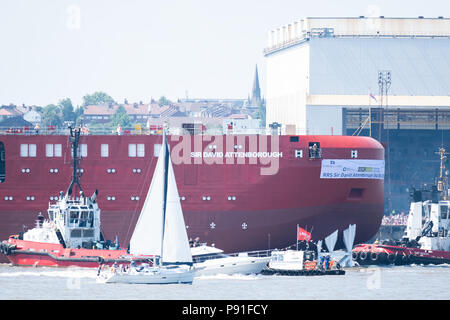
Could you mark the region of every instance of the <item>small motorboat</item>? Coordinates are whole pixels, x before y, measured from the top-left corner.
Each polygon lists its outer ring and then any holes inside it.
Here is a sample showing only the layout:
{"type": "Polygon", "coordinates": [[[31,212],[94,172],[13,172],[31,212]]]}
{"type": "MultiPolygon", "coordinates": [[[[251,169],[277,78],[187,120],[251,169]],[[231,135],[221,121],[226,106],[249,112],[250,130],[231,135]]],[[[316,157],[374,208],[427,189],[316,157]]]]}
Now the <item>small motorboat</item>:
{"type": "Polygon", "coordinates": [[[345,271],[341,269],[339,264],[335,261],[331,259],[329,255],[322,255],[319,261],[315,260],[315,251],[291,250],[287,250],[285,251],[274,251],[272,252],[270,261],[267,269],[262,271],[262,274],[267,275],[278,275],[301,276],[326,275],[344,275],[345,271]]]}

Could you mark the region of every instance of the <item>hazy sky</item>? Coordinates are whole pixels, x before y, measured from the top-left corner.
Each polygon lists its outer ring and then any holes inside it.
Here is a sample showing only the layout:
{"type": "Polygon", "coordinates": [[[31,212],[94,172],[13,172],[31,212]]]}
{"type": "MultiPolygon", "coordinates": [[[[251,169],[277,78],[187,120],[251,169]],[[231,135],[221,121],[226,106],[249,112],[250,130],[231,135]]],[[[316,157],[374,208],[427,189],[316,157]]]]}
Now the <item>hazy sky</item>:
{"type": "Polygon", "coordinates": [[[330,0],[305,1],[297,0],[141,0],[104,1],[88,0],[55,0],[37,1],[0,0],[0,104],[48,105],[68,96],[76,104],[81,104],[83,95],[97,91],[104,91],[121,103],[126,97],[129,102],[149,102],[151,98],[157,99],[163,95],[171,99],[187,97],[192,98],[246,98],[250,94],[256,63],[260,73],[261,88],[264,95],[265,83],[265,64],[263,52],[267,42],[267,31],[305,17],[356,17],[362,15],[369,16],[375,13],[389,17],[416,17],[420,15],[427,17],[450,16],[450,2],[443,0],[398,0],[394,1],[330,0]]]}

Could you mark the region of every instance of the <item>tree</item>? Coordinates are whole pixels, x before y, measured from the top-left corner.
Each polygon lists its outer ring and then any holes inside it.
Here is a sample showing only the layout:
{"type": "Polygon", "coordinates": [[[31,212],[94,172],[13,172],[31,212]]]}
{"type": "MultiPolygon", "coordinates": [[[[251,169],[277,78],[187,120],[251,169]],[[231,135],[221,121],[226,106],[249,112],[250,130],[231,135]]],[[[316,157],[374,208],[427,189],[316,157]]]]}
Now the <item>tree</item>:
{"type": "Polygon", "coordinates": [[[120,105],[112,117],[111,116],[110,124],[112,127],[116,127],[120,124],[121,128],[129,127],[132,125],[131,121],[126,112],[125,108],[121,105],[120,105]]]}
{"type": "Polygon", "coordinates": [[[42,115],[42,124],[45,126],[51,126],[49,125],[56,126],[61,126],[63,122],[62,118],[62,114],[60,108],[53,104],[51,104],[44,107],[42,115]]]}
{"type": "Polygon", "coordinates": [[[161,106],[168,105],[172,103],[172,102],[165,97],[166,96],[161,96],[159,100],[158,99],[158,104],[161,106]]]}
{"type": "Polygon", "coordinates": [[[103,92],[95,92],[92,94],[88,94],[83,97],[83,102],[82,107],[84,107],[88,105],[109,104],[114,104],[115,102],[113,98],[107,94],[103,92]]]}
{"type": "Polygon", "coordinates": [[[70,98],[66,98],[59,101],[58,106],[61,109],[63,121],[70,121],[75,122],[76,120],[76,115],[70,98]]]}

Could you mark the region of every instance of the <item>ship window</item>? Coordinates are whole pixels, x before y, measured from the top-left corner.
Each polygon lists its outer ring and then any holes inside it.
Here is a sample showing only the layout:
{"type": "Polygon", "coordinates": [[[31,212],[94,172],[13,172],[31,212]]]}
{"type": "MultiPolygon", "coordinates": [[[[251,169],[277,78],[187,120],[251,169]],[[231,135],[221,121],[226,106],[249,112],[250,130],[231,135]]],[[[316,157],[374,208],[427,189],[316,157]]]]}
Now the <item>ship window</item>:
{"type": "Polygon", "coordinates": [[[92,229],[84,229],[83,232],[83,237],[94,237],[94,230],[92,229]]]}
{"type": "Polygon", "coordinates": [[[81,144],[81,157],[87,157],[87,144],[81,144]]]}
{"type": "Polygon", "coordinates": [[[137,144],[137,157],[144,157],[145,155],[145,145],[143,144],[137,144]]]}
{"type": "Polygon", "coordinates": [[[129,157],[136,157],[136,144],[129,144],[128,147],[128,153],[129,157]]]}
{"type": "Polygon", "coordinates": [[[36,157],[36,144],[29,144],[29,157],[36,157]]]}
{"type": "Polygon", "coordinates": [[[101,144],[101,157],[109,157],[109,145],[107,144],[101,144]]]}
{"type": "Polygon", "coordinates": [[[23,157],[28,157],[28,144],[21,144],[20,147],[20,156],[23,157]]]}
{"type": "Polygon", "coordinates": [[[61,157],[62,155],[62,148],[61,144],[46,144],[46,157],[61,157]]]}
{"type": "Polygon", "coordinates": [[[20,156],[23,157],[36,157],[36,144],[21,144],[20,147],[20,156]]]}
{"type": "Polygon", "coordinates": [[[69,221],[70,225],[74,226],[78,225],[79,219],[78,215],[78,211],[71,211],[70,214],[70,219],[69,221]]]}
{"type": "Polygon", "coordinates": [[[291,136],[290,138],[290,142],[299,142],[299,137],[297,136],[291,136]]]}
{"type": "Polygon", "coordinates": [[[448,207],[449,206],[441,206],[441,219],[447,219],[448,207]]]}
{"type": "MultiPolygon", "coordinates": [[[[87,157],[87,144],[82,144],[78,146],[77,152],[77,156],[80,157],[87,157]]],[[[71,149],[71,154],[73,158],[73,146],[71,149]]]]}
{"type": "Polygon", "coordinates": [[[81,236],[81,229],[74,229],[72,230],[71,231],[71,237],[76,238],[80,238],[81,236]]]}
{"type": "Polygon", "coordinates": [[[54,144],[54,156],[57,157],[62,157],[62,145],[60,144],[54,144]]]}
{"type": "Polygon", "coordinates": [[[53,144],[46,144],[46,157],[53,157],[54,153],[53,150],[54,152],[53,144]]]}

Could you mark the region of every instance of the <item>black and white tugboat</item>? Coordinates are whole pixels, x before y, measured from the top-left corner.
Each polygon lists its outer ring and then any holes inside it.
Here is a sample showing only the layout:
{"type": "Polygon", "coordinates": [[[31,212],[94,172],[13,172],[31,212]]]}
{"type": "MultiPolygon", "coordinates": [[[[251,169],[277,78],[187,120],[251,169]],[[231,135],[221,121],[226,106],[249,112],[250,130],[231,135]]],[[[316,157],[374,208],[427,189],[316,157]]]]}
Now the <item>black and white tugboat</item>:
{"type": "Polygon", "coordinates": [[[79,181],[77,168],[78,160],[77,152],[81,129],[69,127],[70,131],[70,141],[72,145],[73,161],[73,173],[72,180],[65,194],[62,190],[55,203],[50,203],[48,209],[48,219],[39,213],[36,227],[25,232],[10,236],[9,239],[0,243],[0,251],[5,254],[13,265],[68,267],[72,266],[97,268],[99,264],[111,265],[115,263],[128,263],[132,260],[139,261],[146,261],[147,257],[139,258],[130,256],[125,249],[120,248],[117,237],[114,242],[105,241],[101,232],[100,217],[101,211],[97,202],[97,190],[89,197],[85,195],[79,181]]]}
{"type": "Polygon", "coordinates": [[[361,244],[354,247],[352,255],[354,260],[361,264],[418,264],[437,264],[450,263],[450,237],[449,233],[450,225],[450,205],[448,183],[448,174],[445,168],[445,163],[447,159],[447,154],[444,148],[440,148],[438,153],[440,156],[440,175],[437,181],[437,186],[434,186],[432,190],[418,190],[412,189],[411,194],[411,202],[405,234],[401,240],[396,242],[385,242],[382,244],[361,244]],[[431,199],[424,201],[423,197],[424,193],[431,194],[431,199]]]}

